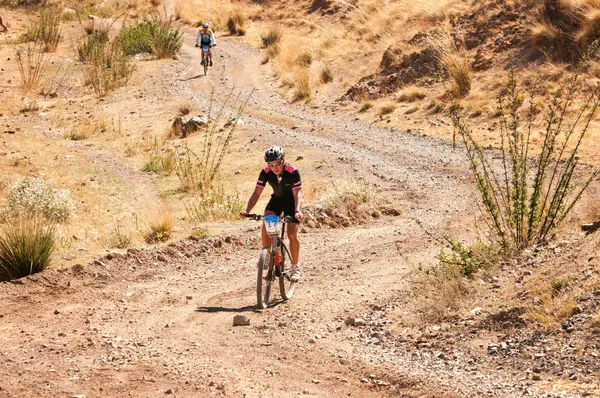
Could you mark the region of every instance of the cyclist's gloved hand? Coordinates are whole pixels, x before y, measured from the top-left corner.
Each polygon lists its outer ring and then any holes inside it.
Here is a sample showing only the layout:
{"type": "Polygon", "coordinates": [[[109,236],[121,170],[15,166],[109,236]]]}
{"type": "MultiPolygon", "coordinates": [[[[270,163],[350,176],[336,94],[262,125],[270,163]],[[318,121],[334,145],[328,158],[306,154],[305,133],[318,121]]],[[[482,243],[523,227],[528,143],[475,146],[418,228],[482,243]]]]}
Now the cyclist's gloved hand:
{"type": "Polygon", "coordinates": [[[246,218],[248,214],[248,211],[244,210],[242,211],[240,211],[239,215],[241,216],[239,217],[246,218]]]}
{"type": "Polygon", "coordinates": [[[199,47],[199,45],[197,44],[195,44],[195,47],[199,47]]]}
{"type": "Polygon", "coordinates": [[[303,215],[301,211],[296,211],[294,217],[300,222],[304,221],[303,220],[303,215]]]}

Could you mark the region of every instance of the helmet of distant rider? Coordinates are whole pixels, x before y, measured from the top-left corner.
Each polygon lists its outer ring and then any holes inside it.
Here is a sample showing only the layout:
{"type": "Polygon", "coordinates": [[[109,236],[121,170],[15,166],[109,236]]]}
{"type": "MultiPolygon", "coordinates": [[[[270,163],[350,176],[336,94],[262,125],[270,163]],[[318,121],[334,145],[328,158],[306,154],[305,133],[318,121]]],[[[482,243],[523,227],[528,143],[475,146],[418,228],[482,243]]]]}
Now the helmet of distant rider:
{"type": "Polygon", "coordinates": [[[203,28],[209,28],[209,24],[208,22],[204,22],[202,25],[203,28]]]}
{"type": "Polygon", "coordinates": [[[266,162],[272,162],[283,158],[284,156],[284,151],[281,147],[277,146],[273,146],[271,147],[270,147],[265,151],[264,158],[266,162]]]}

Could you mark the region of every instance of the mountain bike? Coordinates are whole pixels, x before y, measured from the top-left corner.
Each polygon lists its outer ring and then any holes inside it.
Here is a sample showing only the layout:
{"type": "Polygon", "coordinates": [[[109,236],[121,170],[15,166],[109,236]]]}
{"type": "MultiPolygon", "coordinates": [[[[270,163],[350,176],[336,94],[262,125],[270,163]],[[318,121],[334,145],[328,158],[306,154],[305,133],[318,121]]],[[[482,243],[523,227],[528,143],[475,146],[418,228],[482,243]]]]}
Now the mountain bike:
{"type": "Polygon", "coordinates": [[[285,268],[286,259],[291,259],[291,256],[284,242],[285,226],[288,222],[295,220],[293,216],[286,216],[282,219],[277,216],[264,216],[256,214],[248,214],[247,217],[254,220],[264,220],[267,233],[271,238],[271,246],[267,248],[262,249],[259,257],[257,275],[257,308],[263,309],[268,307],[271,290],[271,286],[278,278],[280,292],[282,299],[287,300],[291,299],[293,295],[296,282],[291,280],[290,270],[285,268]]]}
{"type": "Polygon", "coordinates": [[[202,57],[201,64],[203,67],[205,77],[206,76],[209,65],[210,60],[209,59],[208,52],[210,48],[208,45],[202,45],[203,56],[202,57]]]}

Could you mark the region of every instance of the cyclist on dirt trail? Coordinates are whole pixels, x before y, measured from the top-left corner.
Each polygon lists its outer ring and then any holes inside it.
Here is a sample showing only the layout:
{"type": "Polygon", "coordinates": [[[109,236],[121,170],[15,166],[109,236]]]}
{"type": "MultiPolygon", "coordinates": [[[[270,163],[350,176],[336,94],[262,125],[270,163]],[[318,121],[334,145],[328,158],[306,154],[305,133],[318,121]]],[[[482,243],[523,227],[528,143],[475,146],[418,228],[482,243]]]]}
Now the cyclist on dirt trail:
{"type": "MultiPolygon", "coordinates": [[[[289,240],[292,263],[290,270],[291,279],[295,281],[299,280],[301,274],[298,262],[300,249],[300,243],[297,235],[299,224],[303,219],[302,209],[303,199],[302,188],[299,170],[292,165],[285,162],[284,151],[281,147],[273,146],[265,151],[264,158],[268,165],[260,173],[256,187],[248,202],[246,209],[240,212],[241,217],[246,217],[257,203],[267,183],[274,189],[270,200],[265,209],[264,215],[278,215],[291,216],[296,219],[288,224],[287,235],[289,240]]],[[[270,245],[270,240],[263,222],[262,231],[262,246],[267,249],[270,245]]]]}
{"type": "Polygon", "coordinates": [[[211,48],[212,47],[216,46],[216,42],[213,31],[209,28],[209,24],[206,22],[204,22],[201,28],[198,29],[198,34],[196,38],[195,45],[196,47],[200,46],[202,49],[202,58],[204,55],[204,46],[208,46],[208,55],[211,67],[213,66],[211,48]]]}

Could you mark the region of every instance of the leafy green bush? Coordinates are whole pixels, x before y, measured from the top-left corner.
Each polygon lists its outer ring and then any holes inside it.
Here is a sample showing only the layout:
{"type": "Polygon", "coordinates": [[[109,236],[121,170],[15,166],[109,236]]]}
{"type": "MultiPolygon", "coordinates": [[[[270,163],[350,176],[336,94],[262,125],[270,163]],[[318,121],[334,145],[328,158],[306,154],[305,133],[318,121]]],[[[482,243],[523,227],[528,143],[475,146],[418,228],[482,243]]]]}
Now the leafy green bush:
{"type": "Polygon", "coordinates": [[[33,219],[19,218],[1,226],[0,229],[0,281],[4,281],[16,279],[42,271],[49,266],[55,247],[55,231],[53,227],[47,225],[39,220],[33,219]]]}
{"type": "Polygon", "coordinates": [[[40,216],[50,221],[62,223],[67,221],[75,214],[75,202],[71,199],[69,190],[56,188],[53,184],[39,178],[26,178],[14,184],[8,199],[7,212],[9,216],[25,215],[40,216]]]}

